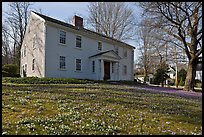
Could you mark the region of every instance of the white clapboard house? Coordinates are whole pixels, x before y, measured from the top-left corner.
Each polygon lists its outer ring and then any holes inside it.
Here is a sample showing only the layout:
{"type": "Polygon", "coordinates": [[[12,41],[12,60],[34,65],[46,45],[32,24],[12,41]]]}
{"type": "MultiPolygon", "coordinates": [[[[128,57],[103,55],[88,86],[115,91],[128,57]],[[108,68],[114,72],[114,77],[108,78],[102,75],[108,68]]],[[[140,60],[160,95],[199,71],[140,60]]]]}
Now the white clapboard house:
{"type": "Polygon", "coordinates": [[[83,27],[83,18],[76,16],[73,17],[73,25],[60,21],[38,13],[32,11],[30,15],[29,21],[26,30],[21,50],[21,63],[20,72],[22,77],[42,77],[65,78],[77,78],[81,79],[104,80],[112,80],[116,81],[121,80],[134,80],[133,71],[134,51],[134,47],[130,45],[98,33],[88,30],[83,27]]]}

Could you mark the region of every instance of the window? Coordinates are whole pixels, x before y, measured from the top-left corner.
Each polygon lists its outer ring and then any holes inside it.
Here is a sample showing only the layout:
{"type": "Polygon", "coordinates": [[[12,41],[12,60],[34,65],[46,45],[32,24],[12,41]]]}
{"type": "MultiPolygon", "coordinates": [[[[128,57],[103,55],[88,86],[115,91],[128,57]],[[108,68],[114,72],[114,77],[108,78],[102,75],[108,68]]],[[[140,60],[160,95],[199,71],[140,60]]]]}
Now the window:
{"type": "Polygon", "coordinates": [[[65,56],[60,56],[60,62],[59,66],[60,64],[60,69],[65,69],[66,67],[65,60],[65,56]]]}
{"type": "Polygon", "coordinates": [[[127,50],[124,50],[124,57],[127,57],[127,50]]]}
{"type": "Polygon", "coordinates": [[[92,61],[92,72],[95,72],[95,61],[92,61]]]}
{"type": "Polygon", "coordinates": [[[30,33],[30,27],[28,27],[28,33],[30,33]]]}
{"type": "Polygon", "coordinates": [[[99,72],[101,72],[101,59],[99,59],[99,72]]]}
{"type": "Polygon", "coordinates": [[[35,66],[35,59],[33,59],[32,62],[32,70],[34,70],[35,66]]]}
{"type": "Polygon", "coordinates": [[[24,74],[24,65],[22,65],[22,74],[24,74]]]}
{"type": "Polygon", "coordinates": [[[76,36],[76,47],[81,48],[81,36],[76,36]]]}
{"type": "Polygon", "coordinates": [[[23,52],[25,58],[26,54],[26,44],[24,47],[24,54],[23,52]]]}
{"type": "Polygon", "coordinates": [[[115,63],[112,62],[112,73],[114,73],[115,63]]]}
{"type": "Polygon", "coordinates": [[[134,50],[132,50],[132,55],[131,53],[132,56],[132,60],[134,57],[134,50]]]}
{"type": "Polygon", "coordinates": [[[123,73],[125,76],[127,73],[127,66],[125,65],[122,67],[124,68],[123,73]]]}
{"type": "Polygon", "coordinates": [[[27,71],[27,64],[25,64],[25,74],[27,71]]]}
{"type": "Polygon", "coordinates": [[[66,44],[66,32],[61,30],[60,31],[60,43],[62,44],[66,44]]]}
{"type": "Polygon", "coordinates": [[[37,38],[36,40],[36,34],[34,34],[33,41],[33,48],[37,47],[36,46],[36,42],[37,38]]]}
{"type": "Polygon", "coordinates": [[[81,71],[81,59],[76,59],[76,71],[81,71]]]}
{"type": "Polygon", "coordinates": [[[21,57],[23,57],[23,50],[24,52],[23,46],[21,52],[21,57]]]}
{"type": "Polygon", "coordinates": [[[118,50],[119,50],[117,46],[115,49],[116,54],[118,55],[118,50]]]}
{"type": "Polygon", "coordinates": [[[100,50],[101,52],[102,48],[102,42],[98,42],[98,50],[100,50]]]}

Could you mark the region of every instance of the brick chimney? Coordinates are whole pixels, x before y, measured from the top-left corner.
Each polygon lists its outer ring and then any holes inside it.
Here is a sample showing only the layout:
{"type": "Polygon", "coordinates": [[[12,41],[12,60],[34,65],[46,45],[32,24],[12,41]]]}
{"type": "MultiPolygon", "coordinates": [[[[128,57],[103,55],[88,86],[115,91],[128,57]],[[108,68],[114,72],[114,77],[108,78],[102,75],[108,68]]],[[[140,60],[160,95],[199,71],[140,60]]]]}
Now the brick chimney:
{"type": "Polygon", "coordinates": [[[74,17],[73,15],[72,22],[72,23],[74,26],[83,28],[83,18],[80,17],[75,15],[74,17]]]}

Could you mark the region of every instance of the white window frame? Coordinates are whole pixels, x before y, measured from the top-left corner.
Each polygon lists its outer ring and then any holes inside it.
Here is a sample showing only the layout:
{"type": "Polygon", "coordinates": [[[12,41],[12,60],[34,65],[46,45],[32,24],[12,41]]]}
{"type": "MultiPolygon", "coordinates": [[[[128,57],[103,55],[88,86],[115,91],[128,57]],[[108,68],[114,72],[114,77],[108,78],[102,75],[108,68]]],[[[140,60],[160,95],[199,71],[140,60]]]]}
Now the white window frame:
{"type": "Polygon", "coordinates": [[[30,33],[30,26],[28,26],[28,33],[30,33]]]}
{"type": "Polygon", "coordinates": [[[33,39],[33,49],[37,48],[36,47],[37,43],[36,40],[37,42],[37,38],[36,34],[34,34],[33,39]]]}
{"type": "Polygon", "coordinates": [[[115,71],[115,64],[116,63],[112,62],[112,73],[116,72],[115,71]]]}
{"type": "Polygon", "coordinates": [[[66,33],[68,33],[64,30],[61,30],[60,28],[59,33],[59,44],[64,45],[66,45],[66,35],[67,37],[66,33]],[[61,32],[65,32],[65,43],[61,43],[61,32]]]}
{"type": "Polygon", "coordinates": [[[24,57],[24,53],[23,55],[24,51],[24,47],[22,47],[21,53],[21,57],[24,57]]]}
{"type": "Polygon", "coordinates": [[[127,75],[127,65],[123,65],[123,75],[127,75]]]}
{"type": "Polygon", "coordinates": [[[98,41],[98,48],[97,46],[98,51],[102,51],[102,49],[103,45],[101,41],[98,41]],[[101,43],[101,47],[99,49],[99,43],[101,43]]]}
{"type": "Polygon", "coordinates": [[[75,47],[81,49],[82,47],[82,36],[80,35],[76,35],[76,40],[75,38],[76,42],[75,45],[76,43],[75,47]],[[78,37],[80,37],[80,47],[77,46],[77,41],[78,43],[77,38],[78,37]]]}
{"type": "Polygon", "coordinates": [[[27,65],[26,63],[24,69],[26,73],[27,75],[27,65]]]}
{"type": "Polygon", "coordinates": [[[66,68],[66,57],[64,56],[59,56],[59,69],[61,70],[65,70],[66,68]],[[62,60],[63,59],[65,60],[62,60]]]}
{"type": "Polygon", "coordinates": [[[124,49],[124,58],[127,58],[127,49],[124,49]]]}
{"type": "Polygon", "coordinates": [[[95,61],[92,61],[92,72],[95,73],[95,61]]]}
{"type": "Polygon", "coordinates": [[[23,75],[24,73],[23,74],[24,70],[24,65],[23,63],[22,68],[21,74],[23,75]]]}
{"type": "Polygon", "coordinates": [[[24,57],[26,57],[26,45],[25,43],[23,53],[24,57]]]}
{"type": "Polygon", "coordinates": [[[115,51],[118,56],[119,54],[119,49],[116,45],[115,47],[115,51]]]}
{"type": "Polygon", "coordinates": [[[35,71],[35,63],[36,65],[35,61],[36,62],[34,57],[32,60],[32,71],[35,71]]]}
{"type": "Polygon", "coordinates": [[[81,72],[82,71],[82,67],[81,63],[82,65],[82,60],[81,59],[76,59],[75,62],[75,69],[77,72],[81,72]],[[78,64],[80,67],[80,71],[78,68],[78,64]],[[80,60],[80,63],[76,61],[79,61],[80,60]]]}

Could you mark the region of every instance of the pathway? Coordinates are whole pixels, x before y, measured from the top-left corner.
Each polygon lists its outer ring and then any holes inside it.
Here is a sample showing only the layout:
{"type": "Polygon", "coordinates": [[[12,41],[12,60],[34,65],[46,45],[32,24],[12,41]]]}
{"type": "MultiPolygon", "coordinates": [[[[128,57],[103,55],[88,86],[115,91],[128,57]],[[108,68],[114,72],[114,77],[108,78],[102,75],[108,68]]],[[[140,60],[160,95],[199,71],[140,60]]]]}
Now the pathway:
{"type": "Polygon", "coordinates": [[[141,87],[135,86],[134,86],[129,87],[135,89],[140,90],[147,90],[147,91],[164,93],[174,94],[178,96],[188,98],[197,99],[201,101],[202,101],[202,94],[203,93],[199,92],[185,91],[181,89],[172,88],[168,87],[164,87],[152,86],[147,86],[149,85],[141,87]]]}

